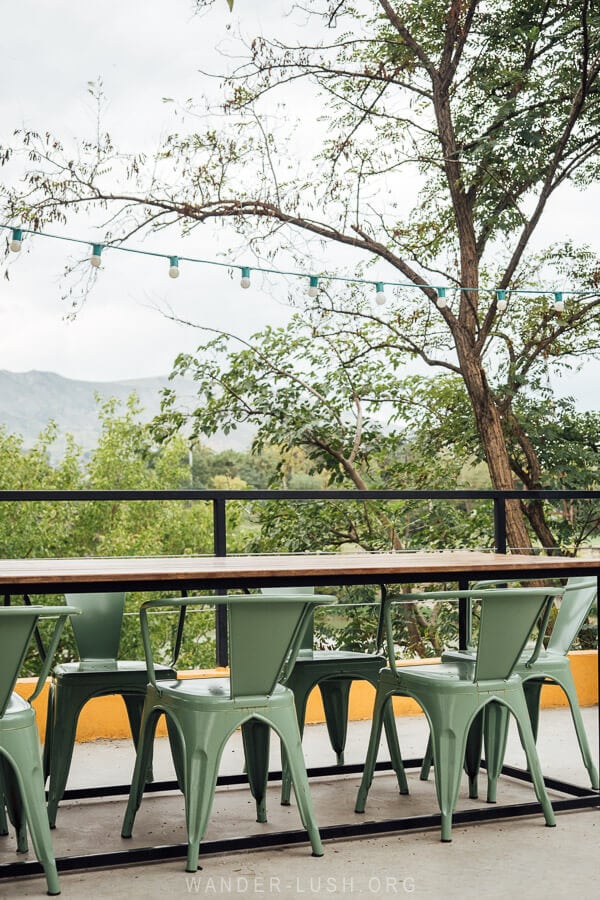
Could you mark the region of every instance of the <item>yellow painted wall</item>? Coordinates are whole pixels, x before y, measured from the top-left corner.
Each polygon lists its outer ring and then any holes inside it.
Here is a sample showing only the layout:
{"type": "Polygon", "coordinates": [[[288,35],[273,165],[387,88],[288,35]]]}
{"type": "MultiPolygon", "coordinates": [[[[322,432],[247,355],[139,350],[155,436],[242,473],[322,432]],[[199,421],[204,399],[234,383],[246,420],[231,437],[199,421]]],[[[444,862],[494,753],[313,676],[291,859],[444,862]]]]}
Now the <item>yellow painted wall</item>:
{"type": "MultiPolygon", "coordinates": [[[[87,741],[99,738],[121,738],[129,736],[129,727],[124,704],[121,697],[111,696],[96,699],[87,704],[80,717],[77,735],[77,741],[87,741]]],[[[576,651],[569,655],[581,707],[598,704],[597,650],[576,651]]],[[[365,682],[353,682],[350,696],[350,719],[369,719],[371,715],[375,688],[365,682]]],[[[542,707],[552,708],[568,705],[564,694],[558,686],[544,686],[542,693],[542,707]]],[[[308,703],[306,721],[312,724],[325,721],[319,690],[314,689],[308,703]]],[[[396,697],[393,702],[396,715],[421,715],[420,707],[410,698],[396,697]]],[[[46,687],[34,703],[42,738],[45,731],[47,692],[46,687]]],[[[17,685],[17,692],[26,697],[33,691],[35,679],[21,679],[17,685]]],[[[181,673],[181,677],[223,675],[226,669],[181,673]]],[[[162,720],[156,732],[161,735],[167,734],[162,720]]],[[[436,660],[413,661],[404,664],[428,664],[436,660]]]]}

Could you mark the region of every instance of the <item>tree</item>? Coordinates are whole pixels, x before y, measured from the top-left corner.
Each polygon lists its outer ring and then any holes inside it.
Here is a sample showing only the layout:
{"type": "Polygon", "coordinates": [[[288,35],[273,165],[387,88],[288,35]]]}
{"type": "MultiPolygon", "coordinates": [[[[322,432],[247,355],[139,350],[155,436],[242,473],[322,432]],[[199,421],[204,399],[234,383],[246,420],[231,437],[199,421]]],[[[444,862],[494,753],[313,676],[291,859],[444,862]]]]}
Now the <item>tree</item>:
{"type": "MultiPolygon", "coordinates": [[[[598,353],[600,345],[599,261],[588,248],[551,247],[534,257],[532,242],[552,197],[567,182],[584,188],[597,175],[600,144],[600,12],[590,0],[496,0],[418,0],[400,5],[386,0],[314,0],[302,6],[303,17],[325,34],[297,44],[258,36],[247,48],[248,59],[226,76],[224,105],[231,127],[170,134],[156,159],[117,154],[108,135],[70,152],[54,135],[18,134],[30,162],[22,187],[5,193],[7,216],[40,225],[91,205],[110,210],[109,242],[178,221],[185,233],[212,219],[229,221],[263,257],[286,249],[312,268],[317,265],[315,248],[300,241],[299,235],[354,250],[355,274],[385,267],[413,289],[396,291],[393,310],[373,313],[362,290],[351,292],[326,279],[314,307],[338,320],[331,330],[353,328],[365,353],[384,347],[461,377],[493,487],[512,489],[516,473],[528,486],[542,487],[540,460],[519,417],[516,399],[558,366],[598,353]],[[269,102],[301,79],[316,87],[323,126],[315,125],[311,106],[309,128],[322,127],[323,144],[315,161],[292,160],[289,124],[280,138],[269,126],[269,102]],[[534,288],[541,281],[560,290],[566,276],[585,292],[558,314],[534,288]],[[402,176],[418,178],[420,189],[412,211],[405,212],[402,176]],[[451,305],[445,304],[434,285],[453,285],[451,305]],[[516,441],[523,464],[515,473],[509,441],[516,441]],[[517,288],[531,288],[532,295],[510,293],[517,288]]],[[[507,534],[511,547],[530,547],[522,506],[539,539],[548,544],[551,533],[540,509],[512,501],[507,506],[507,534]]],[[[0,150],[0,159],[13,159],[13,147],[0,150]]],[[[212,0],[197,0],[198,9],[212,0]]]]}

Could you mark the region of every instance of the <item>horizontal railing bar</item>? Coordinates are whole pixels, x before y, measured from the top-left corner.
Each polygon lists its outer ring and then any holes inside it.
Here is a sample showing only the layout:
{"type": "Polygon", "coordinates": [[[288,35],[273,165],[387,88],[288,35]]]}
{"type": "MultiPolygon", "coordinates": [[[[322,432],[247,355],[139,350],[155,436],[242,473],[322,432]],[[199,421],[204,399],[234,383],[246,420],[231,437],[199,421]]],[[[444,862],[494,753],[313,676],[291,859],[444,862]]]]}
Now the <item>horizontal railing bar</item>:
{"type": "Polygon", "coordinates": [[[478,500],[511,499],[528,500],[535,499],[550,500],[573,499],[587,500],[600,499],[600,490],[469,490],[465,489],[451,490],[320,490],[310,491],[288,490],[224,490],[169,489],[159,490],[0,490],[0,502],[33,501],[74,501],[78,502],[112,500],[233,500],[296,500],[300,501],[331,500],[375,500],[379,499],[398,500],[440,499],[449,500],[478,500]]]}

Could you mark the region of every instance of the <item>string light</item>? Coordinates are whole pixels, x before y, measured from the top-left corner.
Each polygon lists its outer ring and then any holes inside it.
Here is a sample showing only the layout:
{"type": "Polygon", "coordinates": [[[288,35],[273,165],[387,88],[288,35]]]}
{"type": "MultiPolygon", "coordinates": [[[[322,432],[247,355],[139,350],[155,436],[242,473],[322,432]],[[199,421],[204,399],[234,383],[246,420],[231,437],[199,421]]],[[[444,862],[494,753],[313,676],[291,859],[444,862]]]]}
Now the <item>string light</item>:
{"type": "MultiPolygon", "coordinates": [[[[366,279],[329,274],[320,277],[333,281],[356,285],[364,284],[375,287],[375,300],[378,305],[383,305],[387,300],[383,289],[385,283],[389,287],[416,290],[435,290],[437,306],[441,309],[448,306],[447,290],[454,290],[480,292],[488,291],[495,294],[497,309],[502,312],[508,307],[508,294],[525,295],[548,295],[553,297],[554,309],[559,313],[565,310],[565,295],[576,296],[597,296],[599,291],[589,290],[575,290],[571,289],[559,291],[543,287],[498,289],[482,286],[476,287],[462,286],[440,287],[430,284],[416,284],[412,282],[383,282],[366,279]]],[[[181,260],[192,263],[222,267],[227,269],[238,268],[241,273],[240,284],[242,288],[250,287],[250,267],[236,265],[235,263],[191,257],[174,256],[160,252],[139,249],[116,243],[108,245],[110,250],[131,253],[169,260],[168,274],[172,279],[180,276],[179,264],[181,260]]],[[[0,223],[0,228],[12,232],[8,248],[15,253],[20,251],[24,234],[85,245],[92,246],[92,254],[89,258],[90,264],[96,268],[100,266],[102,252],[107,245],[93,243],[88,240],[0,223]]],[[[306,278],[306,273],[295,271],[288,271],[258,266],[253,266],[255,271],[273,275],[306,278]]],[[[308,293],[312,299],[319,295],[319,276],[310,275],[308,293]]]]}
{"type": "Polygon", "coordinates": [[[22,229],[18,228],[12,228],[12,236],[11,240],[9,244],[9,249],[13,252],[17,253],[21,250],[22,242],[22,229]]]}
{"type": "Polygon", "coordinates": [[[168,273],[170,278],[174,279],[178,278],[180,274],[179,265],[179,258],[176,256],[172,256],[168,258],[170,263],[168,273]]]}
{"type": "Polygon", "coordinates": [[[90,263],[94,268],[99,268],[101,264],[101,255],[103,247],[99,244],[92,244],[92,255],[90,258],[90,263]]]}

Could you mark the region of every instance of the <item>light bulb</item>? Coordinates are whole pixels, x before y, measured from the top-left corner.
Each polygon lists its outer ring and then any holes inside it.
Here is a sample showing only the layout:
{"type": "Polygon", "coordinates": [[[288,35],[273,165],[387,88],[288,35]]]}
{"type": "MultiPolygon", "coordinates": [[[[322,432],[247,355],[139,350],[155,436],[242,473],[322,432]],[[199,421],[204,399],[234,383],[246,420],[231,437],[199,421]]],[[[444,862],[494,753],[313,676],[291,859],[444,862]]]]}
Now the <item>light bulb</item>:
{"type": "Polygon", "coordinates": [[[101,264],[101,258],[102,246],[98,244],[94,244],[92,248],[92,255],[90,258],[90,263],[94,268],[99,268],[101,264]]]}
{"type": "Polygon", "coordinates": [[[506,298],[506,290],[498,290],[496,293],[497,303],[497,307],[498,311],[505,311],[508,305],[508,302],[506,298]]]}
{"type": "Polygon", "coordinates": [[[555,292],[554,297],[554,308],[556,312],[561,313],[564,311],[565,306],[562,292],[555,292]]]}
{"type": "Polygon", "coordinates": [[[376,289],[375,300],[377,304],[381,306],[385,304],[387,299],[384,290],[384,286],[382,282],[376,282],[376,289]]]}
{"type": "Polygon", "coordinates": [[[310,276],[309,280],[310,284],[307,292],[309,297],[314,298],[318,295],[318,278],[315,276],[310,276]]]}
{"type": "Polygon", "coordinates": [[[16,228],[12,230],[12,236],[11,240],[9,244],[9,249],[13,252],[18,252],[21,250],[22,242],[22,229],[16,228]]]}
{"type": "Polygon", "coordinates": [[[179,258],[176,256],[172,256],[170,259],[170,266],[168,271],[169,277],[174,279],[178,278],[180,273],[179,268],[179,258]]]}
{"type": "Polygon", "coordinates": [[[446,292],[446,288],[437,288],[437,298],[436,302],[438,307],[441,309],[446,307],[447,305],[446,292]]]}
{"type": "Polygon", "coordinates": [[[241,276],[240,285],[243,289],[247,289],[251,286],[250,273],[250,269],[247,267],[242,267],[241,272],[241,276]]]}

